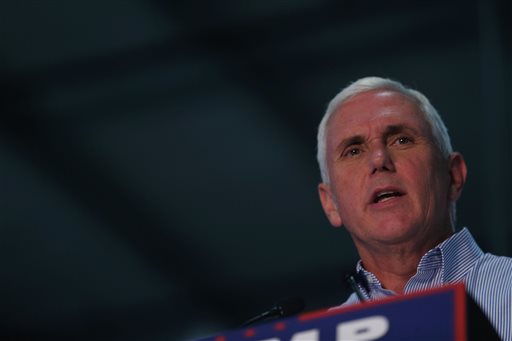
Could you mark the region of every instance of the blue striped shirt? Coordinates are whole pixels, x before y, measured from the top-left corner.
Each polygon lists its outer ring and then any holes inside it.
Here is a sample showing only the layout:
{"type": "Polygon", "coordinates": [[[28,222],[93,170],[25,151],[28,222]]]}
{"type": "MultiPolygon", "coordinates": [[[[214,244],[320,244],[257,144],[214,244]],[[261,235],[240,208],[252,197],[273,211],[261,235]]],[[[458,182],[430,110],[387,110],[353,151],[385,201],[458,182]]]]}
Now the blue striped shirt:
{"type": "MultiPolygon", "coordinates": [[[[468,293],[480,307],[503,340],[512,340],[512,258],[496,256],[482,251],[477,244],[468,230],[464,228],[425,254],[420,261],[415,275],[409,279],[404,289],[404,293],[409,293],[441,286],[450,283],[463,282],[468,293]]],[[[356,271],[366,279],[368,286],[358,284],[363,295],[368,300],[373,300],[385,297],[396,295],[393,291],[384,289],[380,282],[374,274],[365,270],[359,260],[356,271]]],[[[354,292],[342,306],[353,304],[360,301],[354,292]]]]}

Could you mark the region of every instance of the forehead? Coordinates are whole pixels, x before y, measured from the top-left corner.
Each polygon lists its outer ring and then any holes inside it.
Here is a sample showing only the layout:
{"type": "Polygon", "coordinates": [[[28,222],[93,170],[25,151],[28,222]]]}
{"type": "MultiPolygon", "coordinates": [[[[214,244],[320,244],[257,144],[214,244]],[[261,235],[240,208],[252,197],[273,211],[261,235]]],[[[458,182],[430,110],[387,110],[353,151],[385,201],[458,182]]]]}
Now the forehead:
{"type": "Polygon", "coordinates": [[[335,142],[352,135],[361,134],[366,135],[387,127],[393,125],[397,125],[409,127],[422,133],[428,134],[429,130],[429,126],[417,103],[408,97],[397,92],[386,90],[375,90],[359,94],[345,101],[333,114],[328,124],[327,131],[328,144],[335,142]]]}

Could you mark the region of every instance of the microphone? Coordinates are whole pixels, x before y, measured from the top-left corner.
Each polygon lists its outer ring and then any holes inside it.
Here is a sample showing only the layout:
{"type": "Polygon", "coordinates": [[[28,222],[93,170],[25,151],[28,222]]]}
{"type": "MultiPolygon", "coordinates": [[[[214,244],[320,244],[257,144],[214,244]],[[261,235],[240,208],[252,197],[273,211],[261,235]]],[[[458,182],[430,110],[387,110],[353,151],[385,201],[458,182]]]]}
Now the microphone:
{"type": "Polygon", "coordinates": [[[305,305],[303,299],[299,297],[292,297],[283,300],[274,305],[272,308],[264,312],[259,315],[254,317],[247,321],[242,324],[241,327],[245,327],[254,323],[266,320],[272,318],[280,318],[289,316],[298,313],[303,310],[305,305]]]}
{"type": "Polygon", "coordinates": [[[367,285],[366,278],[365,278],[360,274],[356,272],[351,272],[345,276],[345,279],[351,288],[356,294],[360,301],[360,302],[364,302],[367,301],[358,285],[359,284],[360,284],[365,288],[366,292],[369,292],[369,289],[367,285]]]}

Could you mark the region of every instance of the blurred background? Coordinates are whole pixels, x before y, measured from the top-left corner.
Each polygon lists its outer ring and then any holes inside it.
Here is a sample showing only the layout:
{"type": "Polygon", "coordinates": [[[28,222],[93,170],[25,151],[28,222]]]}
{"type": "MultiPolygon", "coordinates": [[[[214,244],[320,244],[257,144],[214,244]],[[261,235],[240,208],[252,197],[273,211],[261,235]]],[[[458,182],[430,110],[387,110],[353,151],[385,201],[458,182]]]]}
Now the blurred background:
{"type": "Polygon", "coordinates": [[[468,183],[458,206],[458,226],[468,226],[485,251],[512,256],[509,208],[511,155],[512,71],[512,3],[506,0],[428,1],[332,1],[310,0],[268,1],[57,0],[37,1],[2,1],[0,5],[1,59],[0,172],[1,176],[0,237],[0,322],[2,338],[69,340],[188,340],[233,328],[285,297],[297,295],[305,299],[307,311],[338,305],[350,294],[342,277],[355,266],[358,257],[345,230],[331,228],[317,200],[316,128],[329,100],[343,87],[362,76],[375,75],[396,79],[423,92],[439,110],[450,131],[455,149],[464,153],[469,167],[468,183]]]}

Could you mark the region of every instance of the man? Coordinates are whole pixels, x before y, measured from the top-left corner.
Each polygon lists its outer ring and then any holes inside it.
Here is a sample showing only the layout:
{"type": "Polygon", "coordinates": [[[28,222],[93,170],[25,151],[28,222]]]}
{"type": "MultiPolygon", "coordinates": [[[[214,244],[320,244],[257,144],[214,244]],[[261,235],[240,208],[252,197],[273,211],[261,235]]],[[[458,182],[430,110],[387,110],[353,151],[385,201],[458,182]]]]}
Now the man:
{"type": "MultiPolygon", "coordinates": [[[[483,253],[466,228],[455,234],[455,203],[461,194],[466,179],[467,169],[462,155],[452,150],[450,139],[443,121],[425,96],[394,81],[375,77],[367,77],[359,80],[344,89],[331,101],[319,127],[318,138],[318,158],[322,179],[318,189],[322,207],[330,223],[336,227],[344,226],[352,238],[361,259],[356,266],[357,275],[363,279],[356,284],[360,297],[369,300],[435,287],[450,283],[464,282],[467,291],[482,309],[503,339],[512,341],[512,280],[512,259],[483,253]]],[[[360,298],[354,292],[344,305],[359,302],[360,298]]]]}

